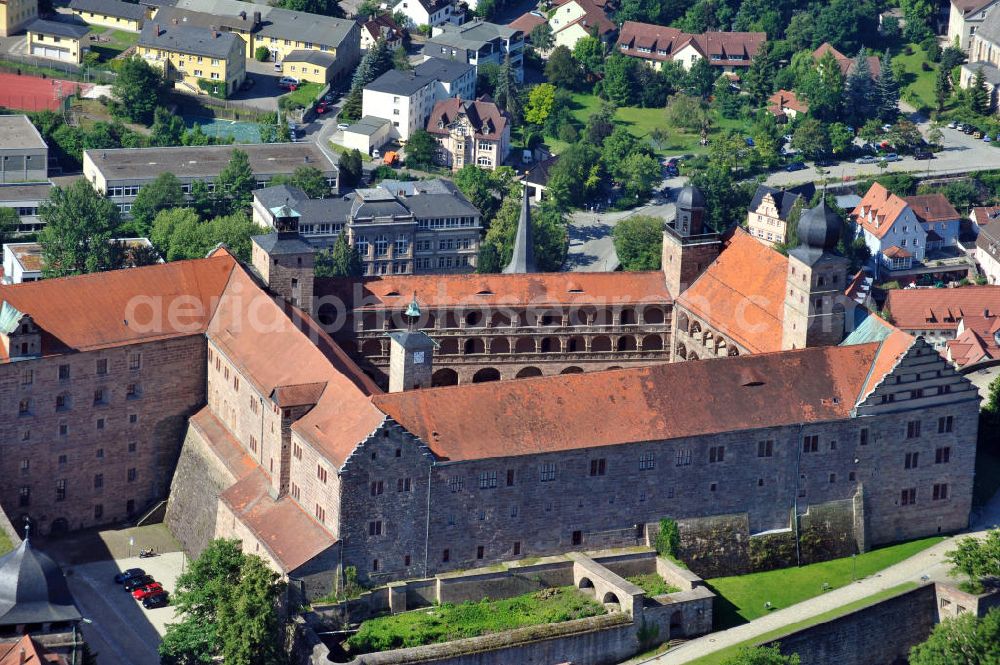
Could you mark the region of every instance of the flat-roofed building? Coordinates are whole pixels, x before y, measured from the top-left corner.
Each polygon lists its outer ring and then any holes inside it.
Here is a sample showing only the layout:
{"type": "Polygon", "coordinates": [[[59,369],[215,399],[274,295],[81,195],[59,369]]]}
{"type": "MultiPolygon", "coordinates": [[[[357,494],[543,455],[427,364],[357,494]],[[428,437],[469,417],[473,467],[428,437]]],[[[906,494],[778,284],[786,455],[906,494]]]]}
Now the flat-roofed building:
{"type": "Polygon", "coordinates": [[[229,161],[234,150],[241,150],[247,154],[259,188],[266,187],[274,175],[290,175],[299,167],[314,167],[322,172],[334,194],[337,190],[338,169],[314,143],[276,143],[260,144],[150,148],[131,148],[84,151],[83,168],[84,177],[99,192],[106,195],[119,206],[122,212],[128,214],[141,186],[150,182],[163,172],[173,173],[180,181],[186,193],[194,182],[205,182],[212,190],[216,178],[229,161]]]}
{"type": "Polygon", "coordinates": [[[21,183],[0,185],[0,208],[11,208],[19,215],[18,234],[27,234],[39,232],[45,226],[38,214],[39,206],[48,200],[53,184],[49,182],[41,182],[37,183],[21,183]]]}
{"type": "Polygon", "coordinates": [[[47,180],[48,147],[41,135],[26,115],[0,116],[0,183],[40,182],[47,180]]]}

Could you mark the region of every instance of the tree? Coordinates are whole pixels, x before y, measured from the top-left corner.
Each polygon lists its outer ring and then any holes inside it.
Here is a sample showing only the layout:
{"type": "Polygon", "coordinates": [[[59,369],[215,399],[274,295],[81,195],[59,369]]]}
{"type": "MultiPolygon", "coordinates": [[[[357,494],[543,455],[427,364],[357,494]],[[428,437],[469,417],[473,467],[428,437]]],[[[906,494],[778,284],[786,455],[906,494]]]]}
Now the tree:
{"type": "Polygon", "coordinates": [[[530,90],[524,118],[526,122],[538,125],[543,125],[552,111],[555,100],[555,94],[556,90],[555,86],[550,83],[543,83],[535,86],[530,90]]]}
{"type": "Polygon", "coordinates": [[[216,195],[222,200],[227,201],[229,211],[248,210],[252,204],[253,192],[256,187],[256,181],[246,152],[239,149],[234,149],[228,162],[218,176],[216,187],[216,195]]]}
{"type": "MultiPolygon", "coordinates": [[[[659,529],[656,536],[654,545],[657,552],[660,556],[677,558],[680,546],[680,535],[679,528],[675,520],[668,518],[664,518],[659,521],[659,529]]],[[[662,232],[661,234],[661,243],[662,241],[662,232]]]]}
{"type": "Polygon", "coordinates": [[[413,67],[410,61],[408,52],[407,52],[405,47],[399,46],[392,51],[392,57],[393,69],[404,71],[409,71],[413,69],[413,67]]]}
{"type": "Polygon", "coordinates": [[[623,179],[620,168],[628,155],[636,151],[640,146],[639,141],[623,126],[615,126],[611,134],[605,138],[601,150],[601,156],[606,171],[616,178],[623,179]]]}
{"type": "Polygon", "coordinates": [[[898,117],[899,109],[899,86],[892,68],[889,49],[885,50],[880,63],[880,71],[877,83],[878,116],[885,123],[894,123],[898,117]]]}
{"type": "Polygon", "coordinates": [[[257,123],[262,143],[282,143],[291,141],[291,133],[287,122],[282,122],[278,113],[274,112],[269,112],[261,115],[257,123]]]}
{"type": "Polygon", "coordinates": [[[982,67],[978,67],[969,88],[969,101],[971,110],[978,115],[988,115],[990,108],[990,96],[986,86],[986,79],[982,67]]]}
{"type": "Polygon", "coordinates": [[[344,18],[345,14],[339,4],[336,0],[278,0],[272,3],[273,6],[279,7],[290,10],[304,12],[337,18],[344,18]]]}
{"type": "Polygon", "coordinates": [[[712,107],[716,109],[723,117],[731,119],[738,118],[742,109],[742,101],[741,97],[734,89],[732,82],[726,76],[722,75],[715,82],[712,100],[712,107]]]}
{"type": "Polygon", "coordinates": [[[803,78],[800,88],[810,107],[810,115],[824,121],[832,122],[840,119],[845,93],[845,82],[838,63],[831,53],[827,51],[803,78]]]}
{"type": "Polygon", "coordinates": [[[574,46],[573,51],[573,56],[580,64],[587,76],[593,78],[602,73],[605,59],[605,54],[604,45],[597,37],[589,36],[578,40],[574,46]]]}
{"type": "Polygon", "coordinates": [[[882,126],[878,118],[871,118],[864,123],[858,131],[858,137],[867,143],[876,143],[880,141],[883,133],[882,126]]]}
{"type": "Polygon", "coordinates": [[[184,201],[184,194],[180,181],[171,172],[163,172],[152,181],[141,187],[136,197],[131,210],[133,226],[139,234],[143,236],[148,235],[153,220],[160,211],[166,209],[181,205],[184,201]]]}
{"type": "Polygon", "coordinates": [[[339,177],[340,184],[347,187],[356,187],[361,181],[363,173],[363,168],[362,155],[358,149],[354,149],[348,152],[342,153],[338,161],[339,177]]]}
{"type": "Polygon", "coordinates": [[[689,94],[696,95],[706,99],[711,94],[716,79],[716,75],[713,68],[706,58],[698,58],[692,64],[687,74],[685,85],[689,94]]]}
{"type": "Polygon", "coordinates": [[[700,130],[708,119],[707,110],[703,101],[697,97],[679,93],[669,98],[666,108],[666,119],[668,124],[679,129],[694,131],[700,130]]]}
{"type": "Polygon", "coordinates": [[[0,209],[0,245],[10,242],[15,238],[20,222],[20,217],[15,209],[4,207],[0,209]]]}
{"type": "Polygon", "coordinates": [[[406,145],[406,157],[407,161],[410,165],[420,167],[420,166],[427,167],[433,165],[438,151],[438,144],[434,137],[425,130],[418,129],[411,133],[406,145]]]}
{"type": "Polygon", "coordinates": [[[600,182],[600,155],[594,147],[583,141],[572,145],[560,155],[560,159],[550,168],[548,188],[553,199],[560,205],[564,207],[581,205],[596,189],[600,182]]]}
{"type": "Polygon", "coordinates": [[[554,36],[551,28],[547,21],[534,27],[529,34],[529,40],[532,46],[541,51],[546,51],[552,48],[554,44],[554,36]]]}
{"type": "MultiPolygon", "coordinates": [[[[564,216],[558,206],[550,199],[535,207],[531,213],[533,244],[536,262],[541,271],[556,271],[560,269],[565,258],[568,239],[568,234],[564,216]]],[[[482,243],[494,245],[500,266],[506,265],[512,257],[514,238],[520,215],[521,196],[520,192],[512,192],[505,200],[490,226],[482,243]]]]}
{"type": "Polygon", "coordinates": [[[950,573],[955,576],[962,575],[968,577],[968,583],[962,585],[974,593],[982,593],[982,580],[989,578],[1000,578],[1000,529],[995,528],[988,531],[985,538],[967,537],[958,541],[957,548],[946,553],[946,559],[956,567],[950,573]]]}
{"type": "Polygon", "coordinates": [[[581,65],[565,45],[559,45],[554,48],[550,54],[544,70],[546,79],[552,84],[565,89],[572,90],[578,86],[581,72],[581,65]]]}
{"type": "Polygon", "coordinates": [[[277,574],[258,555],[244,556],[238,583],[218,606],[218,620],[222,660],[229,665],[277,665],[283,661],[283,641],[279,639],[281,622],[279,613],[278,602],[284,587],[277,574]]]}
{"type": "Polygon", "coordinates": [[[39,206],[38,216],[45,225],[38,237],[43,257],[43,275],[47,278],[117,269],[122,266],[112,264],[112,252],[111,241],[120,222],[120,214],[117,206],[94,190],[86,180],[81,179],[66,187],[53,187],[48,200],[39,206]]]}
{"type": "Polygon", "coordinates": [[[153,118],[155,110],[158,105],[162,83],[161,73],[140,57],[134,56],[123,61],[112,86],[112,93],[116,100],[122,116],[133,122],[149,123],[153,118]]]}
{"type": "Polygon", "coordinates": [[[846,93],[845,108],[848,119],[855,127],[877,113],[879,109],[879,99],[878,92],[864,49],[862,49],[853,60],[853,65],[846,82],[846,93]]]}
{"type": "Polygon", "coordinates": [[[480,0],[476,5],[476,7],[473,13],[477,17],[487,20],[491,19],[496,10],[497,0],[480,0]]]}
{"type": "Polygon", "coordinates": [[[208,251],[200,243],[200,232],[198,227],[201,221],[196,211],[191,208],[173,208],[160,211],[153,220],[150,233],[150,239],[167,261],[204,256],[203,250],[208,251]]]}
{"type": "Polygon", "coordinates": [[[191,258],[199,258],[204,256],[213,248],[220,243],[224,244],[242,261],[247,262],[251,261],[252,237],[260,234],[261,229],[246,213],[241,210],[231,214],[217,217],[202,225],[201,230],[203,252],[191,258]]]}
{"type": "Polygon", "coordinates": [[[806,157],[812,159],[829,153],[831,148],[830,138],[823,123],[814,118],[806,118],[793,133],[792,146],[806,157]]]}
{"type": "Polygon", "coordinates": [[[658,270],[660,267],[664,221],[662,218],[645,215],[635,215],[618,221],[612,232],[615,249],[619,260],[624,270],[635,271],[658,270]]]}
{"type": "Polygon", "coordinates": [[[1000,609],[992,608],[982,619],[971,613],[964,613],[956,617],[945,619],[935,626],[929,638],[924,642],[913,647],[908,660],[911,665],[953,665],[957,664],[980,665],[1000,662],[1000,609]]]}
{"type": "Polygon", "coordinates": [[[480,246],[477,257],[477,261],[476,272],[481,274],[500,273],[504,266],[500,262],[500,256],[494,244],[483,242],[480,246]]]}
{"type": "Polygon", "coordinates": [[[786,656],[781,654],[780,645],[776,644],[772,646],[743,647],[733,656],[724,661],[723,665],[799,665],[801,661],[797,654],[786,656]]]}
{"type": "Polygon", "coordinates": [[[935,80],[935,99],[938,112],[942,112],[951,94],[951,83],[948,69],[940,65],[935,80]]]}
{"type": "Polygon", "coordinates": [[[830,142],[830,146],[833,153],[838,155],[846,153],[852,148],[854,136],[850,129],[843,123],[837,122],[829,125],[828,132],[830,142]]]}
{"type": "Polygon", "coordinates": [[[743,77],[742,90],[747,93],[755,106],[761,106],[767,101],[773,91],[773,82],[777,67],[777,61],[774,55],[772,42],[764,41],[760,46],[756,55],[752,60],[747,72],[743,77]]]}
{"type": "Polygon", "coordinates": [[[350,91],[342,107],[339,115],[342,119],[351,121],[359,119],[361,115],[363,98],[363,88],[393,67],[393,56],[384,37],[377,40],[374,46],[365,53],[354,73],[350,91]]]}
{"type": "Polygon", "coordinates": [[[935,10],[935,4],[927,0],[900,0],[899,4],[905,23],[903,30],[903,37],[910,42],[920,42],[929,37],[933,37],[932,20],[935,10]]]}
{"type": "Polygon", "coordinates": [[[990,419],[1000,424],[1000,375],[989,384],[987,399],[984,402],[982,408],[983,413],[990,419]]]}
{"type": "Polygon", "coordinates": [[[181,117],[169,112],[165,107],[157,106],[154,112],[150,135],[150,145],[162,147],[180,145],[185,129],[184,121],[181,117]]]}
{"type": "MultiPolygon", "coordinates": [[[[300,188],[310,199],[317,199],[324,198],[330,195],[330,186],[326,181],[326,176],[319,169],[309,166],[300,166],[290,175],[279,175],[272,178],[270,185],[287,184],[300,188]]],[[[344,153],[343,157],[350,153],[344,153]]],[[[340,176],[343,177],[343,171],[340,176]]]]}
{"type": "Polygon", "coordinates": [[[521,116],[521,104],[519,96],[520,85],[517,80],[515,72],[508,52],[500,70],[494,91],[494,102],[502,109],[507,112],[516,124],[521,116]]]}
{"type": "Polygon", "coordinates": [[[604,62],[604,76],[601,87],[601,96],[618,106],[625,106],[632,105],[635,94],[635,73],[637,66],[642,66],[633,58],[616,53],[609,56],[604,62]]]}
{"type": "Polygon", "coordinates": [[[254,52],[254,59],[259,62],[265,62],[269,59],[270,55],[270,50],[265,46],[262,45],[257,47],[254,52]]]}
{"type": "Polygon", "coordinates": [[[345,233],[341,233],[337,238],[331,252],[321,252],[317,257],[317,270],[316,275],[322,277],[361,277],[364,271],[362,259],[356,248],[349,244],[345,233]]]}
{"type": "Polygon", "coordinates": [[[662,177],[662,167],[656,158],[644,152],[633,152],[624,159],[619,168],[621,174],[623,178],[623,185],[626,192],[635,198],[637,202],[648,197],[654,185],[659,182],[662,177]]]}
{"type": "Polygon", "coordinates": [[[923,138],[919,129],[913,122],[903,117],[890,129],[888,138],[891,144],[900,152],[912,152],[923,144],[923,138]]]}
{"type": "Polygon", "coordinates": [[[501,167],[493,171],[489,171],[470,164],[465,166],[455,174],[455,183],[459,189],[481,213],[484,220],[488,223],[494,218],[500,207],[502,200],[513,190],[516,183],[516,175],[512,168],[506,167],[501,167]]]}

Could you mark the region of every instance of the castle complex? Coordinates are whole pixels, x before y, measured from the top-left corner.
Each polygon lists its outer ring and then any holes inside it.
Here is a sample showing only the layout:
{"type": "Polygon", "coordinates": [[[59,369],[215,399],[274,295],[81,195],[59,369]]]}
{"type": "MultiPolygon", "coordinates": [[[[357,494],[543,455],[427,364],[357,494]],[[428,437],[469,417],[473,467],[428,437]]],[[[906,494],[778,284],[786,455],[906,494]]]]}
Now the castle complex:
{"type": "Polygon", "coordinates": [[[979,398],[975,388],[928,345],[872,317],[844,340],[846,261],[833,252],[841,221],[822,205],[803,214],[798,227],[802,243],[786,258],[739,230],[724,236],[704,232],[701,194],[686,189],[665,235],[663,273],[533,274],[527,205],[507,275],[390,276],[353,283],[313,278],[314,247],[300,239],[296,212],[286,206],[274,210],[274,233],[254,239],[252,267],[241,265],[222,247],[203,259],[0,288],[0,431],[4,431],[0,504],[17,525],[27,515],[43,532],[88,527],[132,516],[171,493],[167,520],[188,549],[197,552],[212,536],[240,537],[248,551],[260,553],[307,598],[328,592],[346,566],[355,567],[361,581],[386,582],[528,556],[648,542],[648,525],[668,515],[680,521],[683,535],[722,515],[743,525],[725,538],[745,543],[751,534],[814,528],[840,553],[967,526],[971,503],[979,398]],[[338,308],[336,296],[358,289],[366,299],[338,308]]]}

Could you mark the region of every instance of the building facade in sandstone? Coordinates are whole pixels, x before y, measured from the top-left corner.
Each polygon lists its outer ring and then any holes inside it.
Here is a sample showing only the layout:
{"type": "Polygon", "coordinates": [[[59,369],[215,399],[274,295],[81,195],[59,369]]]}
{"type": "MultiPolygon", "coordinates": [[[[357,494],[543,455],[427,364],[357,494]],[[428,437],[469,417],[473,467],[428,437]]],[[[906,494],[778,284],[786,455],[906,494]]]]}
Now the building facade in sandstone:
{"type": "MultiPolygon", "coordinates": [[[[748,534],[791,527],[830,510],[847,517],[842,538],[852,550],[966,527],[970,511],[979,397],[973,386],[925,343],[872,318],[843,345],[802,348],[814,340],[792,340],[795,350],[477,385],[428,388],[441,342],[410,325],[421,313],[414,307],[401,330],[388,330],[393,392],[384,393],[322,328],[322,300],[315,300],[311,247],[298,236],[295,216],[283,215],[273,234],[254,238],[253,267],[242,266],[222,248],[200,260],[1,287],[0,431],[4,431],[0,504],[16,523],[26,515],[42,532],[81,528],[132,516],[171,492],[167,521],[192,552],[215,536],[239,537],[248,551],[259,553],[308,597],[326,593],[347,565],[370,583],[422,576],[508,559],[645,542],[646,525],[669,515],[687,523],[737,514],[748,534]]],[[[815,273],[830,263],[805,219],[801,261],[815,273]]],[[[522,302],[536,296],[547,276],[507,275],[525,280],[511,300],[522,302]]]]}

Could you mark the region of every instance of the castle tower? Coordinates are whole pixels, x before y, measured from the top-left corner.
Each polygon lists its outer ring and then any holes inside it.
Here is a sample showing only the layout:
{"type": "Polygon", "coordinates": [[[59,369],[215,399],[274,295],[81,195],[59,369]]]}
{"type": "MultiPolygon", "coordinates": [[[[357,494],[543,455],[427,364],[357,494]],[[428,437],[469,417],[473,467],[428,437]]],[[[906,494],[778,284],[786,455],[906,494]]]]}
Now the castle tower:
{"type": "Polygon", "coordinates": [[[677,296],[699,277],[702,273],[719,255],[721,244],[718,234],[709,230],[706,232],[704,221],[705,211],[705,201],[703,195],[696,187],[689,186],[682,189],[677,198],[675,218],[664,226],[661,268],[664,273],[667,288],[671,296],[677,296]]]}
{"type": "Polygon", "coordinates": [[[425,333],[413,330],[413,325],[421,316],[415,295],[404,315],[410,324],[408,331],[390,331],[389,392],[398,392],[432,386],[433,352],[437,344],[425,333]]]}
{"type": "Polygon", "coordinates": [[[517,229],[515,234],[512,258],[502,272],[506,274],[520,274],[537,272],[534,256],[533,243],[527,187],[523,187],[522,194],[521,210],[517,229]]]}
{"type": "Polygon", "coordinates": [[[842,230],[843,222],[838,214],[829,208],[825,201],[803,213],[798,224],[799,245],[789,252],[786,282],[782,340],[782,350],[797,349],[811,346],[836,345],[842,341],[845,329],[845,309],[841,299],[847,284],[848,260],[835,252],[842,230]]]}
{"type": "Polygon", "coordinates": [[[271,291],[312,316],[315,255],[315,249],[299,236],[299,213],[286,204],[270,210],[275,233],[252,237],[252,265],[271,291]]]}

